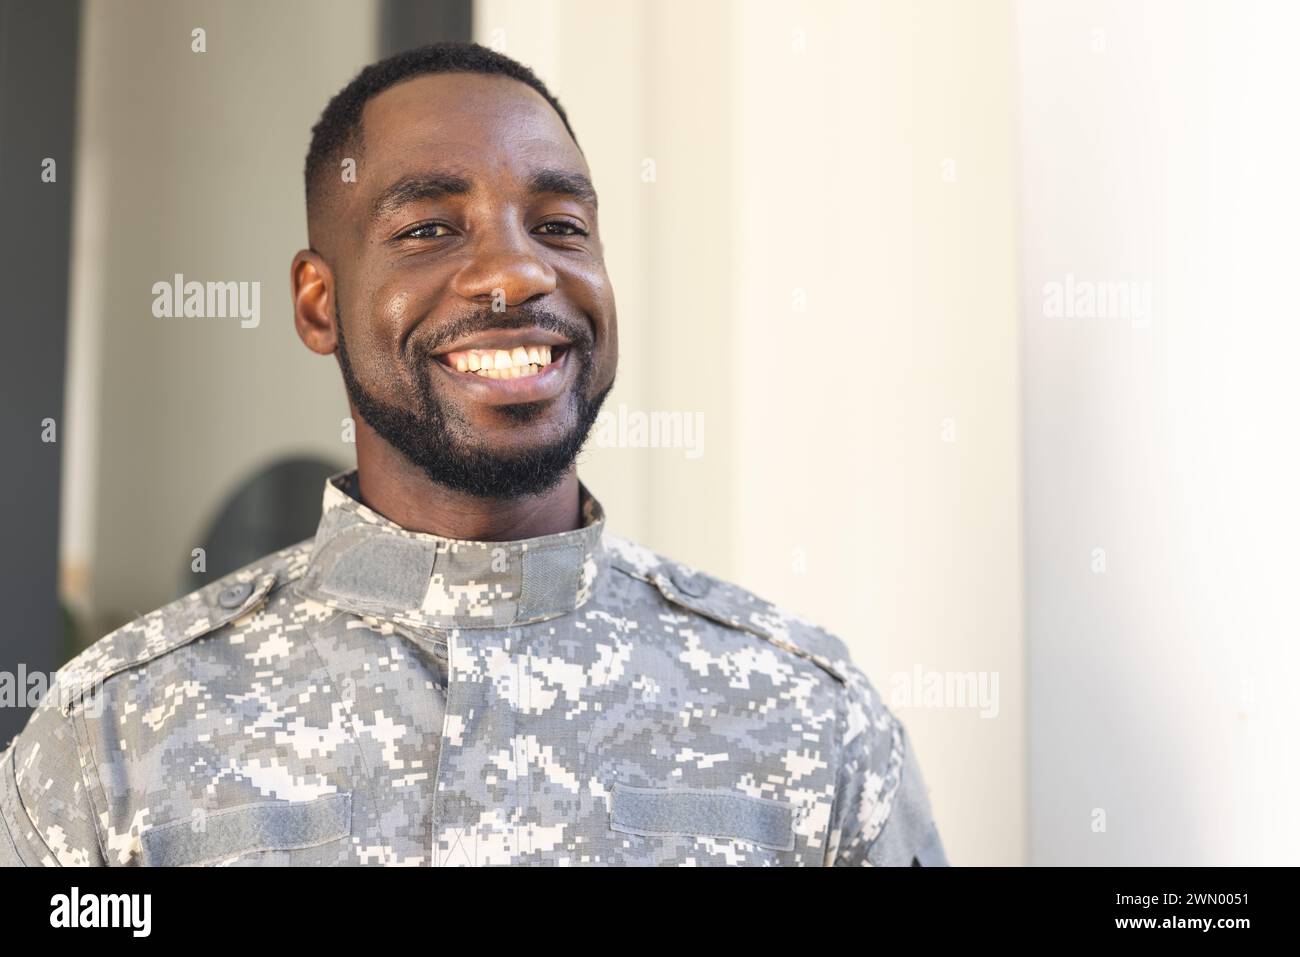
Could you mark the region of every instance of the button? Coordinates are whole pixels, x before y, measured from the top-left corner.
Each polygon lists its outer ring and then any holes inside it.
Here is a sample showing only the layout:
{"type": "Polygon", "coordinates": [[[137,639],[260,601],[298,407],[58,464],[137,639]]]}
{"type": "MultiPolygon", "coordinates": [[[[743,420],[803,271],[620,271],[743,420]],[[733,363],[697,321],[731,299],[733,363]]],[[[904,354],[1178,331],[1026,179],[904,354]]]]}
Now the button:
{"type": "Polygon", "coordinates": [[[222,608],[233,609],[242,606],[252,592],[253,588],[252,582],[244,582],[227,587],[220,592],[217,599],[218,603],[222,608]]]}
{"type": "Polygon", "coordinates": [[[672,572],[671,577],[674,584],[683,594],[694,597],[701,597],[709,590],[709,583],[700,575],[687,572],[681,568],[672,572]]]}

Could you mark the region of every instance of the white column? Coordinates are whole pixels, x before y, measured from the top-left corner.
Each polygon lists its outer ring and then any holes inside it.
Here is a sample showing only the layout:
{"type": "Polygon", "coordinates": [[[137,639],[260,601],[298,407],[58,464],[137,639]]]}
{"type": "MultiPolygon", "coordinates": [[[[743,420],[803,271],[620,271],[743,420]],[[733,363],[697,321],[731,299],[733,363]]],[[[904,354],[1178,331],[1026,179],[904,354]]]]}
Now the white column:
{"type": "Polygon", "coordinates": [[[1295,542],[1300,538],[1295,412],[1300,406],[1294,288],[1300,134],[1294,121],[1300,66],[1294,54],[1300,11],[1293,3],[1030,1],[1018,5],[1021,74],[1027,622],[1029,648],[1032,856],[1034,864],[1277,864],[1293,862],[1300,843],[1294,800],[1298,774],[1293,697],[1297,631],[1295,542]]]}

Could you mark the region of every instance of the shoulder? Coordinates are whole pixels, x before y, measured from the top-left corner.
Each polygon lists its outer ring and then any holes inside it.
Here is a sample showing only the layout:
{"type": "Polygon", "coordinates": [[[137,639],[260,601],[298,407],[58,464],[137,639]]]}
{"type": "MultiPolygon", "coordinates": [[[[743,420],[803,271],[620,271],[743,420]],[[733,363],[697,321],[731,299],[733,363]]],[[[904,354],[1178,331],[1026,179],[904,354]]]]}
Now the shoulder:
{"type": "MultiPolygon", "coordinates": [[[[267,556],[109,632],[58,670],[22,731],[0,755],[0,863],[90,865],[116,856],[118,835],[104,832],[96,822],[106,810],[98,767],[128,738],[141,734],[140,726],[161,727],[163,704],[152,710],[141,705],[151,695],[127,692],[124,680],[162,675],[159,686],[173,682],[163,664],[173,661],[178,650],[252,619],[275,594],[303,574],[311,544],[309,540],[267,556]],[[103,698],[114,698],[108,720],[100,721],[103,698]],[[102,725],[92,743],[90,724],[102,725]],[[127,714],[133,715],[129,728],[124,722],[127,714]]],[[[164,706],[175,711],[175,700],[164,706]]]]}
{"type": "Polygon", "coordinates": [[[841,639],[804,617],[775,605],[744,588],[658,554],[643,546],[607,533],[604,538],[612,569],[652,586],[670,603],[723,625],[758,636],[786,653],[813,662],[847,688],[871,688],[856,667],[845,644],[841,639]]]}
{"type": "Polygon", "coordinates": [[[838,753],[836,759],[840,774],[840,808],[851,806],[853,814],[863,814],[854,835],[864,842],[875,836],[889,814],[902,769],[907,745],[904,726],[888,707],[871,680],[853,660],[844,641],[806,618],[777,606],[746,589],[667,558],[626,539],[606,534],[604,538],[612,569],[654,588],[668,603],[722,625],[761,638],[784,653],[811,662],[834,679],[838,753]]]}
{"type": "Polygon", "coordinates": [[[236,623],[261,609],[269,600],[304,573],[312,541],[306,540],[257,560],[112,631],[81,652],[57,671],[48,694],[57,697],[56,707],[66,716],[74,705],[94,689],[137,669],[145,668],[194,641],[236,623]]]}

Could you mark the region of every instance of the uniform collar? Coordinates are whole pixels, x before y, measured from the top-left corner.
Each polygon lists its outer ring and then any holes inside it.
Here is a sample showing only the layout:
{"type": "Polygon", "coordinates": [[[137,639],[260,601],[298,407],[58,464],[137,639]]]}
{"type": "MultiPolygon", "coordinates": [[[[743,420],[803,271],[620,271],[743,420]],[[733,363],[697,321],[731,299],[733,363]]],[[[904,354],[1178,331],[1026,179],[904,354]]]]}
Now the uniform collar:
{"type": "Polygon", "coordinates": [[[566,614],[585,604],[605,560],[601,540],[604,523],[603,508],[585,487],[580,485],[582,527],[573,531],[517,541],[483,542],[452,539],[406,530],[356,499],[356,470],[332,476],[325,484],[322,515],[299,594],[337,608],[418,626],[440,629],[517,626],[566,614]]]}

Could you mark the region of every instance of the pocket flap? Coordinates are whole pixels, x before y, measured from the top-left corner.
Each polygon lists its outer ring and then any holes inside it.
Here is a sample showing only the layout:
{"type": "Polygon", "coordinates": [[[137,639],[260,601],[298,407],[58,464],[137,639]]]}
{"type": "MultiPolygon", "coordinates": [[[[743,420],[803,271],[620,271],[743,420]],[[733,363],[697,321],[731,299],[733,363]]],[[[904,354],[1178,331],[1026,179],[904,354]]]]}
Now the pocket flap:
{"type": "Polygon", "coordinates": [[[794,812],[792,807],[777,801],[759,798],[728,790],[673,788],[647,788],[616,784],[612,789],[610,818],[612,830],[646,836],[655,836],[675,834],[739,840],[778,850],[791,850],[794,845],[794,812]]]}
{"type": "Polygon", "coordinates": [[[209,863],[251,851],[313,847],[349,835],[351,828],[351,792],[300,802],[270,802],[245,805],[209,812],[198,823],[187,820],[172,822],[146,831],[141,835],[142,863],[146,866],[177,866],[209,863]]]}

